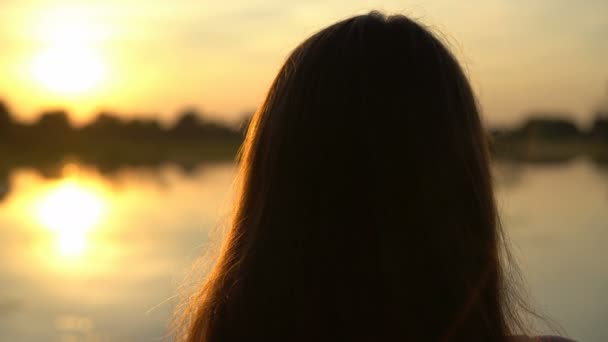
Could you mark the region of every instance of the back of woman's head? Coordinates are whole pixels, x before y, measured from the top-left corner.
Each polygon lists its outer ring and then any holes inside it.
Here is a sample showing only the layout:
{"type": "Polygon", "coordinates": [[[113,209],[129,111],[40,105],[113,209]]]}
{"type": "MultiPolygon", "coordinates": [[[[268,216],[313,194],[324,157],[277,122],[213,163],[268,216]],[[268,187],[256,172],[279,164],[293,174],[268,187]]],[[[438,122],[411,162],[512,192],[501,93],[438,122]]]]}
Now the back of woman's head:
{"type": "Polygon", "coordinates": [[[242,184],[235,215],[218,263],[200,293],[193,299],[188,316],[188,339],[198,341],[442,341],[446,340],[501,341],[509,334],[510,307],[505,298],[499,253],[500,233],[497,223],[485,140],[474,95],[458,63],[440,41],[420,25],[403,16],[385,17],[377,12],[344,20],[319,32],[297,47],[282,67],[250,127],[241,162],[242,184]]]}

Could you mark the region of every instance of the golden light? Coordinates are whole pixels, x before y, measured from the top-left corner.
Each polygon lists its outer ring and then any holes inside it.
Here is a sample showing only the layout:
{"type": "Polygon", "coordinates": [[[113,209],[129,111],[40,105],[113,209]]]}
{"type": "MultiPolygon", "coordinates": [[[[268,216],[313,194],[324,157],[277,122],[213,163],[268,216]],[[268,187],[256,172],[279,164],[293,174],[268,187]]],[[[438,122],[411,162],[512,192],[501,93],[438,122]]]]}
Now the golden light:
{"type": "Polygon", "coordinates": [[[69,256],[73,256],[82,254],[85,250],[87,245],[86,236],[83,232],[70,231],[69,233],[62,232],[57,238],[57,242],[56,243],[58,251],[63,255],[69,256]]]}
{"type": "Polygon", "coordinates": [[[64,181],[44,195],[37,205],[36,216],[39,223],[56,234],[56,246],[59,252],[64,255],[80,255],[86,250],[87,244],[87,235],[92,228],[99,222],[106,209],[105,204],[102,198],[95,190],[73,180],[64,181]]]}
{"type": "Polygon", "coordinates": [[[32,64],[32,72],[34,79],[49,90],[63,94],[77,94],[92,90],[96,86],[102,82],[106,72],[104,64],[100,57],[90,50],[82,47],[59,46],[50,48],[36,56],[32,64]]]}
{"type": "Polygon", "coordinates": [[[107,64],[99,50],[101,42],[108,37],[109,32],[95,23],[86,12],[81,12],[76,9],[60,8],[53,10],[45,11],[43,16],[37,19],[37,35],[42,47],[33,57],[30,67],[31,77],[42,86],[55,93],[65,95],[75,95],[91,91],[103,83],[108,72],[107,64]]]}

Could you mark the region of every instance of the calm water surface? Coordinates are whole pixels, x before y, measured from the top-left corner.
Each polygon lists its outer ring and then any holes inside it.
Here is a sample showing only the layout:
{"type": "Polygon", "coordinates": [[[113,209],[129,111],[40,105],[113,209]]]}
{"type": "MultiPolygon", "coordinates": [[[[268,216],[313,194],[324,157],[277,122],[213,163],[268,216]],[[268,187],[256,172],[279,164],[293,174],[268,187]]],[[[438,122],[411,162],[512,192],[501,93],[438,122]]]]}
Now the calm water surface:
{"type": "MultiPolygon", "coordinates": [[[[0,340],[15,341],[145,341],[162,340],[174,306],[179,300],[175,295],[196,258],[215,244],[230,205],[235,167],[230,163],[203,166],[187,173],[171,167],[148,170],[126,170],[107,177],[80,165],[65,165],[60,177],[49,179],[32,170],[19,170],[11,174],[8,180],[0,181],[0,259],[0,340]]],[[[608,245],[608,170],[582,160],[567,164],[551,165],[497,165],[498,195],[504,225],[509,235],[536,304],[562,326],[569,335],[582,341],[608,341],[608,245]]]]}

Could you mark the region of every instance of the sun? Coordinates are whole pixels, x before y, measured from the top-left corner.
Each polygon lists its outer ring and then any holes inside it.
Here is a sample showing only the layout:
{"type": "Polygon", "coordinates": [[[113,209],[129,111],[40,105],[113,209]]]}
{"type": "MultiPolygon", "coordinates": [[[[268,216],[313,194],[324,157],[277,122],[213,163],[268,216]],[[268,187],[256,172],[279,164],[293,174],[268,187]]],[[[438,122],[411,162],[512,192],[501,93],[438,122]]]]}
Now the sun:
{"type": "Polygon", "coordinates": [[[101,58],[92,51],[84,47],[60,46],[56,46],[42,52],[36,56],[32,65],[32,73],[35,80],[49,90],[62,94],[78,94],[92,90],[103,81],[105,74],[105,66],[101,58]]]}
{"type": "Polygon", "coordinates": [[[92,91],[101,85],[105,80],[108,73],[107,63],[100,49],[104,40],[108,38],[108,30],[84,13],[68,8],[59,8],[45,12],[37,21],[35,32],[40,44],[40,50],[34,51],[30,65],[31,78],[41,86],[54,93],[61,95],[78,95],[92,91]]]}
{"type": "Polygon", "coordinates": [[[106,209],[104,200],[95,190],[73,180],[66,180],[59,184],[43,195],[36,208],[36,218],[41,225],[52,231],[55,235],[57,250],[64,255],[81,255],[87,247],[87,235],[92,228],[99,223],[106,209]]]}

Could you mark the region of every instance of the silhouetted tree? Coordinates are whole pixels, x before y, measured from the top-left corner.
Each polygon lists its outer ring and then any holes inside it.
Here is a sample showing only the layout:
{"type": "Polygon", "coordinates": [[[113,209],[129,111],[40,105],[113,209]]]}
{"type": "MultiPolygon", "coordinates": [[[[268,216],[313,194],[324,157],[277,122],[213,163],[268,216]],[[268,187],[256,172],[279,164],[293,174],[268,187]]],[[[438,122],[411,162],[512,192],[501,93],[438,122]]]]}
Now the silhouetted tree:
{"type": "Polygon", "coordinates": [[[38,132],[37,133],[42,135],[42,137],[65,138],[73,132],[72,127],[70,123],[68,115],[65,111],[62,110],[46,111],[41,115],[38,121],[34,125],[38,132]]]}
{"type": "Polygon", "coordinates": [[[0,100],[0,142],[8,142],[10,141],[14,142],[15,138],[19,135],[19,126],[13,119],[8,107],[0,100]]]}
{"type": "Polygon", "coordinates": [[[203,123],[202,117],[196,110],[192,109],[186,109],[179,115],[178,119],[174,125],[170,130],[173,135],[184,138],[191,138],[199,136],[200,138],[201,131],[201,127],[203,123]]]}
{"type": "Polygon", "coordinates": [[[533,140],[567,140],[581,138],[581,133],[577,126],[572,121],[556,116],[537,116],[527,120],[520,130],[520,132],[525,138],[533,140]]]}
{"type": "Polygon", "coordinates": [[[4,102],[0,101],[0,130],[2,130],[8,128],[8,127],[13,125],[14,123],[9,110],[7,106],[6,106],[4,102]]]}
{"type": "Polygon", "coordinates": [[[11,190],[11,185],[10,181],[9,172],[2,167],[5,165],[1,165],[3,166],[0,166],[0,202],[1,202],[7,198],[11,190]]]}
{"type": "Polygon", "coordinates": [[[601,141],[608,142],[608,112],[598,112],[594,120],[590,133],[592,139],[601,141]]]}
{"type": "Polygon", "coordinates": [[[120,119],[118,115],[108,112],[100,112],[93,121],[82,127],[79,131],[81,139],[97,141],[97,143],[116,138],[126,134],[125,131],[125,122],[120,119]]]}
{"type": "Polygon", "coordinates": [[[116,131],[121,129],[124,123],[117,115],[107,112],[101,112],[87,127],[95,130],[104,131],[116,131]]]}
{"type": "Polygon", "coordinates": [[[151,119],[134,119],[126,123],[125,128],[125,132],[129,137],[138,138],[151,138],[158,139],[162,138],[163,131],[158,121],[151,119]]]}

